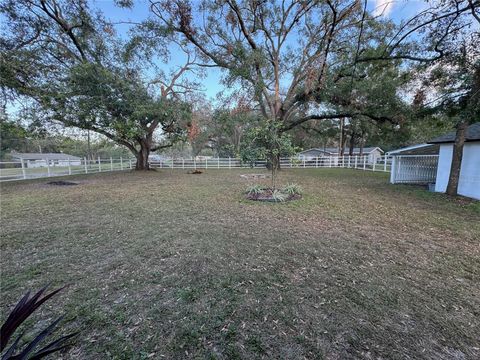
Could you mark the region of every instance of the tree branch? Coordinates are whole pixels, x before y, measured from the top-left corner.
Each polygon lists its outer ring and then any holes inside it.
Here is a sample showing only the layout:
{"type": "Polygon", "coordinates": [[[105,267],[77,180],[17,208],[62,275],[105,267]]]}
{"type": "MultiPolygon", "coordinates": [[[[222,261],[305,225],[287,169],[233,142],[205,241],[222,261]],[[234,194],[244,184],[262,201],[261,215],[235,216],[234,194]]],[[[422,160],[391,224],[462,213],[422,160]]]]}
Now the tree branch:
{"type": "Polygon", "coordinates": [[[384,116],[379,116],[368,113],[362,112],[345,112],[347,113],[325,114],[319,114],[309,115],[298,119],[288,124],[282,128],[282,132],[290,130],[299,125],[311,120],[322,120],[344,118],[350,118],[361,115],[369,118],[378,122],[386,122],[388,121],[393,122],[392,118],[384,116]]]}

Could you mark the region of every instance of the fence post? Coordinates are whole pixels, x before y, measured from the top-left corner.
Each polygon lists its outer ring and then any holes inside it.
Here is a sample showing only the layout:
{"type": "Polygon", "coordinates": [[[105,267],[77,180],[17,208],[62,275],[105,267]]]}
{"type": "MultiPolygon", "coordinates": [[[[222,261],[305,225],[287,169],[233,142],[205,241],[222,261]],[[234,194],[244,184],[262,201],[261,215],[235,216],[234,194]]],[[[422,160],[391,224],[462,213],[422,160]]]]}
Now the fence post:
{"type": "Polygon", "coordinates": [[[101,160],[99,156],[98,158],[98,169],[100,173],[101,171],[101,160]]]}
{"type": "Polygon", "coordinates": [[[332,157],[330,154],[329,159],[329,166],[331,169],[332,165],[332,157]]]}
{"type": "Polygon", "coordinates": [[[392,157],[391,170],[390,178],[390,182],[391,184],[395,184],[395,175],[396,163],[397,157],[393,156],[395,157],[392,157]]]}
{"type": "Polygon", "coordinates": [[[185,168],[185,164],[183,156],[182,158],[182,168],[183,170],[185,168]]]}
{"type": "Polygon", "coordinates": [[[47,164],[47,171],[49,177],[51,175],[50,164],[48,159],[45,159],[45,160],[47,164]]]}
{"type": "Polygon", "coordinates": [[[375,173],[376,159],[377,158],[374,158],[373,163],[373,170],[375,173]]]}
{"type": "Polygon", "coordinates": [[[387,157],[385,154],[384,159],[384,172],[388,171],[387,170],[387,157]]]}
{"type": "Polygon", "coordinates": [[[194,168],[196,171],[196,158],[192,159],[194,160],[194,168]]]}
{"type": "MultiPolygon", "coordinates": [[[[399,176],[400,175],[399,172],[400,168],[401,170],[401,165],[402,155],[400,155],[396,158],[398,159],[398,163],[396,164],[395,175],[395,181],[398,179],[396,179],[397,177],[397,172],[399,176]]],[[[404,179],[399,179],[402,180],[404,179]]]]}
{"type": "Polygon", "coordinates": [[[21,162],[21,167],[22,171],[23,179],[26,179],[26,172],[23,158],[20,158],[21,162]]]}
{"type": "Polygon", "coordinates": [[[221,168],[220,167],[220,161],[218,155],[217,156],[217,169],[221,168]]]}
{"type": "Polygon", "coordinates": [[[69,157],[68,160],[68,174],[70,175],[72,174],[71,167],[71,162],[69,157]]]}
{"type": "Polygon", "coordinates": [[[303,168],[305,168],[305,165],[306,161],[304,156],[303,161],[303,168]]]}
{"type": "Polygon", "coordinates": [[[355,156],[355,160],[354,167],[356,170],[357,166],[358,156],[356,155],[355,156]]]}
{"type": "Polygon", "coordinates": [[[88,169],[87,160],[85,156],[84,159],[84,165],[85,173],[88,174],[88,169]]]}
{"type": "Polygon", "coordinates": [[[349,155],[348,158],[348,166],[346,167],[350,168],[351,166],[351,155],[349,155]]]}
{"type": "Polygon", "coordinates": [[[129,159],[129,166],[131,170],[132,168],[132,159],[129,159]]]}
{"type": "Polygon", "coordinates": [[[123,159],[121,155],[120,160],[120,165],[122,171],[123,169],[123,159]]]}
{"type": "Polygon", "coordinates": [[[231,169],[231,157],[229,157],[229,169],[231,169]]]}
{"type": "Polygon", "coordinates": [[[364,154],[363,156],[363,169],[365,172],[366,168],[366,158],[364,154]]]}
{"type": "Polygon", "coordinates": [[[209,159],[205,158],[205,169],[208,169],[208,160],[209,159]]]}
{"type": "Polygon", "coordinates": [[[316,166],[314,167],[318,168],[318,155],[316,158],[316,166]]]}

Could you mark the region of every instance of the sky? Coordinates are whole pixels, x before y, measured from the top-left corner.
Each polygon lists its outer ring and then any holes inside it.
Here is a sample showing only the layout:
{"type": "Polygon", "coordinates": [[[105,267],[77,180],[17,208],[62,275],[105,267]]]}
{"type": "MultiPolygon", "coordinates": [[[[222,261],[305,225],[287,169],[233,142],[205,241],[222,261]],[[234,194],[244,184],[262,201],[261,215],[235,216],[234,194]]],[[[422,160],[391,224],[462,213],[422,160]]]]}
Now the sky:
{"type": "MultiPolygon", "coordinates": [[[[368,9],[378,16],[391,19],[397,23],[414,15],[425,6],[425,0],[399,0],[395,1],[389,0],[369,0],[367,4],[368,9]]],[[[102,11],[107,19],[109,19],[113,22],[124,21],[138,22],[146,19],[149,15],[149,0],[134,0],[134,4],[133,8],[129,9],[120,8],[115,5],[113,0],[93,0],[92,5],[102,11]]],[[[202,79],[203,89],[207,98],[214,99],[219,92],[223,90],[221,79],[222,73],[220,69],[210,68],[207,73],[207,77],[202,79]]],[[[167,72],[169,68],[181,66],[185,58],[179,50],[172,49],[169,63],[161,67],[167,72]]],[[[117,24],[116,29],[121,36],[126,34],[131,25],[123,24],[117,24]]],[[[192,0],[194,2],[199,0],[192,0]]]]}
{"type": "MultiPolygon", "coordinates": [[[[411,17],[427,5],[425,0],[368,0],[367,9],[376,15],[393,20],[398,23],[411,17]]],[[[140,22],[145,19],[150,15],[149,4],[149,0],[134,0],[134,6],[131,8],[121,8],[115,5],[114,0],[90,0],[92,7],[101,11],[105,17],[114,23],[119,22],[140,22]]],[[[225,89],[221,83],[222,71],[216,68],[209,68],[207,72],[207,77],[201,80],[202,86],[204,93],[208,99],[214,100],[217,94],[225,89]]],[[[184,54],[180,51],[172,49],[170,58],[167,64],[162,64],[160,67],[166,72],[183,64],[185,58],[184,54]]],[[[126,36],[129,29],[133,25],[123,24],[117,24],[115,27],[119,35],[126,36]]],[[[19,104],[9,104],[8,109],[8,113],[15,113],[20,109],[19,104]]],[[[192,4],[200,0],[191,0],[192,4]]]]}
{"type": "MultiPolygon", "coordinates": [[[[114,4],[114,0],[92,0],[93,6],[94,6],[103,12],[105,17],[113,22],[120,21],[124,21],[139,22],[146,19],[151,14],[149,9],[150,3],[148,0],[134,0],[134,6],[130,9],[120,8],[114,4]]],[[[220,83],[221,77],[221,69],[210,68],[208,70],[206,78],[202,79],[203,89],[206,95],[210,99],[214,99],[217,93],[221,91],[222,87],[220,83]]],[[[171,69],[178,68],[183,65],[186,58],[184,54],[180,50],[172,48],[170,49],[171,55],[168,64],[160,67],[167,73],[171,69]]],[[[133,25],[125,24],[114,25],[119,35],[126,35],[129,29],[133,25]]]]}

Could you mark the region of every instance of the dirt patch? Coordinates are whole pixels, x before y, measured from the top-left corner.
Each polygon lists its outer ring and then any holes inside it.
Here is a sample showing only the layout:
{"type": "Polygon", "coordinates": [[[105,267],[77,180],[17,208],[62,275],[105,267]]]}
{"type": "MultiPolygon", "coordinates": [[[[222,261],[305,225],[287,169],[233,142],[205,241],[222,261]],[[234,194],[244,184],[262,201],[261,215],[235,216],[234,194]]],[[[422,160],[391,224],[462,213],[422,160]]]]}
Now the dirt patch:
{"type": "Polygon", "coordinates": [[[199,170],[192,170],[194,171],[189,171],[188,174],[202,174],[203,172],[199,170]]]}
{"type": "Polygon", "coordinates": [[[299,194],[290,194],[277,190],[280,194],[280,196],[276,196],[274,190],[270,188],[266,188],[260,193],[248,193],[246,196],[247,199],[255,201],[270,202],[278,203],[292,201],[301,199],[303,197],[299,194]]]}
{"type": "Polygon", "coordinates": [[[61,181],[52,181],[47,183],[48,185],[61,186],[74,186],[79,184],[75,182],[74,182],[59,180],[61,181]]]}

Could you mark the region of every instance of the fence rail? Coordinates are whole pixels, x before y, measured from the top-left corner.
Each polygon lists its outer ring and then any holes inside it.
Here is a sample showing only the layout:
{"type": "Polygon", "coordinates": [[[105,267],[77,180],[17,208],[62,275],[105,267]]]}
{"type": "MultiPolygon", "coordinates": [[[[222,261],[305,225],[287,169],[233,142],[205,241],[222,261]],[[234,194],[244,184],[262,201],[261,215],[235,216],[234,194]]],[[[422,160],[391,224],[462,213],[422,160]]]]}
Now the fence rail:
{"type": "MultiPolygon", "coordinates": [[[[77,159],[56,161],[48,160],[42,160],[38,162],[25,160],[0,162],[0,182],[30,179],[37,178],[63,176],[127,170],[133,169],[135,165],[135,159],[113,158],[100,158],[91,160],[85,159],[77,159]]],[[[372,159],[367,156],[342,156],[338,157],[322,157],[298,159],[298,157],[280,158],[280,164],[281,168],[301,169],[306,168],[349,168],[370,171],[378,171],[389,172],[392,165],[392,157],[385,156],[372,159]]],[[[268,163],[264,160],[245,162],[238,158],[204,158],[200,159],[190,158],[165,158],[160,160],[150,160],[150,167],[155,168],[184,169],[227,169],[250,168],[265,168],[268,163]]]]}
{"type": "Polygon", "coordinates": [[[42,160],[38,162],[33,161],[29,162],[25,160],[16,161],[0,162],[0,182],[20,180],[49,177],[65,176],[79,174],[85,174],[125,170],[134,168],[135,163],[135,159],[122,159],[124,158],[114,159],[112,158],[104,159],[99,158],[91,160],[83,159],[76,160],[76,159],[56,161],[50,160],[42,160]]]}
{"type": "MultiPolygon", "coordinates": [[[[280,168],[350,168],[366,170],[389,172],[391,167],[391,157],[386,156],[378,157],[373,160],[367,156],[349,156],[335,157],[320,157],[304,159],[299,159],[298,157],[280,158],[280,168]]],[[[192,159],[177,158],[173,159],[164,159],[160,161],[150,161],[151,167],[158,168],[193,169],[205,169],[260,168],[265,168],[267,164],[267,160],[243,161],[238,158],[224,158],[192,159]]]]}

